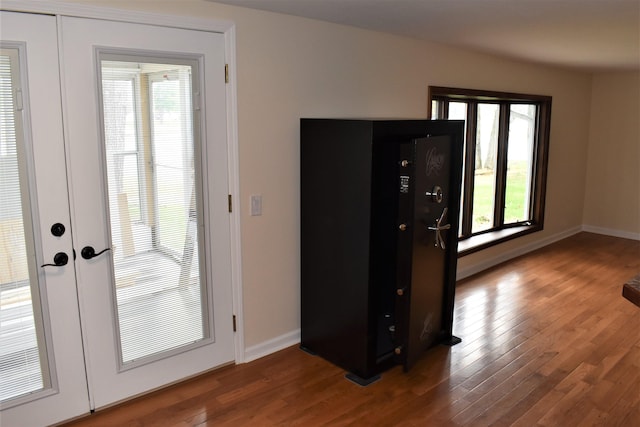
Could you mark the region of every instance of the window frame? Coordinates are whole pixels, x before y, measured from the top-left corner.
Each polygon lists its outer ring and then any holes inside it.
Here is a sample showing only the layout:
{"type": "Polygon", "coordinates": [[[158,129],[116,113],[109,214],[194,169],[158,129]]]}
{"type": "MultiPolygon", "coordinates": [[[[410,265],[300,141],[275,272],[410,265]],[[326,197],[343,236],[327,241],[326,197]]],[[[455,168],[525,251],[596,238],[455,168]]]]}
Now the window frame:
{"type": "Polygon", "coordinates": [[[143,137],[142,120],[142,116],[139,93],[141,93],[140,86],[140,73],[138,69],[132,69],[130,70],[124,69],[117,72],[113,72],[106,76],[101,73],[102,82],[101,87],[104,85],[103,81],[108,80],[124,82],[130,82],[132,93],[132,109],[134,117],[134,129],[135,149],[127,149],[124,148],[114,155],[122,157],[123,161],[127,156],[135,156],[136,172],[138,179],[138,198],[137,202],[140,210],[139,217],[134,219],[133,222],[138,223],[143,223],[148,220],[147,215],[146,201],[143,196],[146,184],[144,173],[144,157],[141,151],[140,142],[143,137]]]}
{"type": "Polygon", "coordinates": [[[449,102],[463,102],[467,104],[466,112],[467,116],[465,130],[464,165],[474,165],[477,124],[477,107],[479,103],[497,104],[500,108],[496,178],[493,226],[489,229],[472,233],[473,209],[473,195],[475,176],[475,167],[464,167],[461,194],[461,220],[458,255],[464,256],[512,239],[535,232],[540,231],[544,228],[544,220],[552,96],[548,96],[434,86],[429,86],[428,97],[428,116],[433,119],[447,119],[449,102]],[[536,106],[536,124],[534,133],[530,203],[530,219],[520,222],[504,224],[504,210],[507,166],[510,104],[531,104],[536,106]],[[436,117],[433,109],[437,102],[436,117]]]}

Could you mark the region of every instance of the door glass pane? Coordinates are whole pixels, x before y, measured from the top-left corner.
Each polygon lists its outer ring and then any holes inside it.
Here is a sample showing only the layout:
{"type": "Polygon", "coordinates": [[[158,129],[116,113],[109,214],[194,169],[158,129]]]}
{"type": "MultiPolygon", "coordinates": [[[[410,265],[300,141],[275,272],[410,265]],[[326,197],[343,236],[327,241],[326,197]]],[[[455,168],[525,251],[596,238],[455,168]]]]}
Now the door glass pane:
{"type": "Polygon", "coordinates": [[[199,224],[202,220],[199,210],[196,181],[199,175],[195,165],[191,88],[192,66],[167,63],[148,63],[102,60],[101,64],[104,123],[111,231],[113,250],[118,327],[123,364],[150,357],[160,357],[162,352],[178,349],[209,337],[205,294],[199,259],[199,224]]]}
{"type": "Polygon", "coordinates": [[[474,182],[473,201],[473,213],[472,234],[493,227],[497,157],[499,122],[499,106],[495,104],[478,104],[478,109],[474,182]]]}
{"type": "Polygon", "coordinates": [[[42,316],[39,308],[38,275],[35,269],[34,246],[23,134],[21,130],[21,119],[15,97],[18,84],[18,49],[1,49],[0,54],[0,401],[6,401],[48,387],[50,383],[47,373],[46,356],[43,334],[42,316]]]}
{"type": "Polygon", "coordinates": [[[508,143],[505,205],[504,220],[506,224],[525,221],[531,219],[530,207],[532,184],[533,150],[536,120],[536,105],[523,105],[513,104],[510,108],[510,117],[508,143]]]}

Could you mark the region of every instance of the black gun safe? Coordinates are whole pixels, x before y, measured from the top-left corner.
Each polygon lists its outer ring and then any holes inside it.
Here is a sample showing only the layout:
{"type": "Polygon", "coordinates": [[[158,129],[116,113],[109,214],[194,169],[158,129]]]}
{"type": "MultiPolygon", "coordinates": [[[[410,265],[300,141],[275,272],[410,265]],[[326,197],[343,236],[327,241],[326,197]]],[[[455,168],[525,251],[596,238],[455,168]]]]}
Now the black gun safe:
{"type": "Polygon", "coordinates": [[[348,371],[347,378],[362,385],[375,381],[381,372],[399,363],[408,371],[425,349],[441,343],[452,345],[460,341],[452,332],[457,254],[457,244],[464,121],[301,119],[301,349],[318,355],[348,371]]]}

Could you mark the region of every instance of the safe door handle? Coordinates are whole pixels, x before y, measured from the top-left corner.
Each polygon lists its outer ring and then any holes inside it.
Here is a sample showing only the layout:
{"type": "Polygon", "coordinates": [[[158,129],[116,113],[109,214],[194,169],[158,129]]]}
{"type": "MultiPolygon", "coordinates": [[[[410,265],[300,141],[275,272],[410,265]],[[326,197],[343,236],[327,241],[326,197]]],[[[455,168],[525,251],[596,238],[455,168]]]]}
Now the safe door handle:
{"type": "Polygon", "coordinates": [[[436,222],[435,226],[427,227],[429,231],[435,231],[435,247],[440,246],[442,250],[446,249],[445,241],[442,236],[441,231],[443,230],[447,230],[451,228],[451,224],[442,224],[444,221],[448,210],[449,209],[445,207],[440,217],[436,222]]]}
{"type": "Polygon", "coordinates": [[[101,251],[96,253],[94,248],[90,246],[85,246],[81,251],[81,257],[86,260],[88,260],[98,256],[105,252],[110,250],[112,248],[106,248],[101,251]]]}
{"type": "Polygon", "coordinates": [[[68,255],[63,252],[59,252],[54,255],[53,259],[53,263],[50,263],[41,265],[41,267],[51,266],[60,267],[64,266],[68,263],[69,259],[68,255]]]}

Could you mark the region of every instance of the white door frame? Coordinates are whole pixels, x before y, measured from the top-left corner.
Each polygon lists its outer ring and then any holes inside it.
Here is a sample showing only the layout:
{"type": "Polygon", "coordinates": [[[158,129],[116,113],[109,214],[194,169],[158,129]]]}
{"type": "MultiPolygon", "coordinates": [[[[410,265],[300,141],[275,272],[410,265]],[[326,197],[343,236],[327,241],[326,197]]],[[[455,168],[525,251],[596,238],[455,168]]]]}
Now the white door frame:
{"type": "MultiPolygon", "coordinates": [[[[58,20],[63,16],[108,20],[214,32],[223,34],[225,42],[225,60],[229,68],[229,80],[226,86],[227,140],[229,188],[229,194],[239,201],[239,178],[237,100],[236,57],[236,46],[235,23],[227,20],[207,19],[173,15],[166,15],[135,11],[50,1],[34,0],[3,0],[0,6],[2,10],[21,12],[43,13],[57,16],[58,20]]],[[[230,229],[231,273],[233,304],[232,310],[236,319],[236,332],[234,336],[235,363],[244,363],[245,359],[242,296],[241,243],[240,216],[239,208],[234,208],[230,214],[230,229]]]]}

